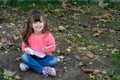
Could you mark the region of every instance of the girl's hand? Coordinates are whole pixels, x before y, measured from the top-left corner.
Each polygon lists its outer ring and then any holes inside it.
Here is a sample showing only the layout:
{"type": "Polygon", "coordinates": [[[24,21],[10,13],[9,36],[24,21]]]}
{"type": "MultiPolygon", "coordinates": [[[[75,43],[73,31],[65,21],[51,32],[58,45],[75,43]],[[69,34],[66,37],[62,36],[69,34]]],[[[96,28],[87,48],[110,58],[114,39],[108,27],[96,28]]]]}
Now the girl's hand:
{"type": "Polygon", "coordinates": [[[49,45],[51,46],[44,47],[43,50],[45,52],[47,52],[49,48],[53,47],[53,45],[49,45]]]}
{"type": "Polygon", "coordinates": [[[47,46],[46,48],[45,46],[43,49],[44,52],[47,52],[48,50],[47,46]]]}
{"type": "Polygon", "coordinates": [[[24,50],[24,54],[25,53],[32,55],[33,55],[32,52],[31,54],[29,50],[24,50]]]}

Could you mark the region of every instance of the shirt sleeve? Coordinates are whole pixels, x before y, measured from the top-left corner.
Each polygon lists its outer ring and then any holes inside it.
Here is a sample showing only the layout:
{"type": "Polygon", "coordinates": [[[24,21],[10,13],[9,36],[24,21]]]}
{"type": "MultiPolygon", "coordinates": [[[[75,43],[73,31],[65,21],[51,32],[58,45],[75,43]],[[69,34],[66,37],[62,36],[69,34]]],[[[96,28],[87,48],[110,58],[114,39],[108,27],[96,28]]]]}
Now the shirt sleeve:
{"type": "Polygon", "coordinates": [[[53,35],[50,33],[49,34],[47,44],[46,48],[47,46],[48,48],[48,49],[46,53],[47,54],[52,54],[53,51],[55,51],[56,47],[55,39],[53,35]],[[52,47],[49,47],[50,46],[52,47]]]}
{"type": "Polygon", "coordinates": [[[25,43],[23,41],[22,44],[22,51],[27,47],[25,43]]]}

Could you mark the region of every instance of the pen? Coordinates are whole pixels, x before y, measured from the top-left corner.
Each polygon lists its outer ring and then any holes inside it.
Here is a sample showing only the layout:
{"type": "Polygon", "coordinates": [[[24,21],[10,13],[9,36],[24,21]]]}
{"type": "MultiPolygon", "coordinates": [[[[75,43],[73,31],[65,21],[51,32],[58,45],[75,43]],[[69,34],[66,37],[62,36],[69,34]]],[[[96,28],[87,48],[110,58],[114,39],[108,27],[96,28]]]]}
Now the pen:
{"type": "Polygon", "coordinates": [[[47,49],[53,47],[53,45],[48,46],[46,47],[47,49]]]}

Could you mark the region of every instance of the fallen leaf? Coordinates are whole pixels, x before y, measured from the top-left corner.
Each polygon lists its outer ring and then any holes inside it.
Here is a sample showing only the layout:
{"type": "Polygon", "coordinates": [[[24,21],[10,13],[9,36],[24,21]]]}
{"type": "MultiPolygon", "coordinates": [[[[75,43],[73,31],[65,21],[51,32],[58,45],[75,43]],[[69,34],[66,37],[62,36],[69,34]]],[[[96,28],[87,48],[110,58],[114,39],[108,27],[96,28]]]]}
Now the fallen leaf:
{"type": "Polygon", "coordinates": [[[80,67],[84,65],[83,62],[78,62],[76,65],[76,67],[80,67]]]}
{"type": "Polygon", "coordinates": [[[102,17],[100,16],[93,16],[90,18],[95,19],[100,19],[102,17]]]}
{"type": "Polygon", "coordinates": [[[92,51],[93,53],[98,55],[103,54],[101,50],[97,49],[95,49],[92,51]]]}
{"type": "Polygon", "coordinates": [[[98,33],[94,33],[93,36],[94,37],[96,37],[100,36],[100,33],[96,32],[98,33]]]}
{"type": "Polygon", "coordinates": [[[58,50],[56,51],[59,53],[62,51],[58,50]]]}
{"type": "Polygon", "coordinates": [[[93,73],[96,74],[100,72],[100,69],[95,69],[93,73]]]}
{"type": "Polygon", "coordinates": [[[72,46],[68,46],[66,49],[66,51],[70,52],[72,48],[72,46]]]}
{"type": "Polygon", "coordinates": [[[3,31],[2,34],[5,34],[6,32],[7,31],[3,31]]]}
{"type": "Polygon", "coordinates": [[[12,39],[16,40],[19,39],[20,36],[12,35],[15,37],[12,39]]]}
{"type": "Polygon", "coordinates": [[[110,33],[115,34],[116,33],[115,30],[111,29],[109,29],[110,33]]]}
{"type": "Polygon", "coordinates": [[[90,78],[94,79],[95,75],[94,77],[94,74],[90,73],[89,76],[90,78]]]}
{"type": "Polygon", "coordinates": [[[113,55],[114,54],[120,50],[115,48],[112,50],[113,55]]]}
{"type": "Polygon", "coordinates": [[[79,60],[80,61],[81,61],[81,57],[78,55],[76,55],[75,58],[79,60]]]}
{"type": "Polygon", "coordinates": [[[62,31],[66,29],[62,26],[59,26],[59,31],[62,31]]]}
{"type": "Polygon", "coordinates": [[[3,44],[4,43],[8,40],[5,38],[1,38],[0,40],[3,44]]]}
{"type": "Polygon", "coordinates": [[[106,79],[110,80],[110,76],[109,75],[105,75],[105,79],[106,79]]]}
{"type": "Polygon", "coordinates": [[[94,63],[92,61],[88,63],[91,65],[94,63]]]}
{"type": "Polygon", "coordinates": [[[98,26],[99,26],[99,24],[95,25],[98,26]]]}
{"type": "Polygon", "coordinates": [[[80,38],[83,37],[79,34],[76,35],[80,38]]]}
{"type": "Polygon", "coordinates": [[[58,56],[57,58],[59,62],[62,62],[64,58],[64,56],[58,56]]]}
{"type": "Polygon", "coordinates": [[[0,30],[1,29],[4,27],[0,26],[0,30]]]}
{"type": "Polygon", "coordinates": [[[82,55],[81,60],[87,60],[90,59],[86,56],[83,56],[82,55]]]}
{"type": "Polygon", "coordinates": [[[108,3],[104,3],[104,0],[100,0],[98,4],[99,6],[99,7],[103,8],[108,6],[109,4],[108,3]]]}
{"type": "Polygon", "coordinates": [[[87,53],[86,56],[89,58],[93,59],[94,57],[95,56],[91,53],[87,53]]]}
{"type": "Polygon", "coordinates": [[[106,74],[108,72],[104,70],[100,72],[104,73],[102,74],[106,74]]]}
{"type": "Polygon", "coordinates": [[[14,76],[15,73],[17,73],[6,69],[4,69],[4,73],[2,73],[6,76],[14,76]]]}
{"type": "Polygon", "coordinates": [[[80,70],[84,71],[82,72],[89,73],[93,73],[94,70],[93,69],[85,68],[80,70]]]}
{"type": "Polygon", "coordinates": [[[99,30],[96,32],[101,33],[105,30],[103,29],[97,29],[99,30]]]}
{"type": "Polygon", "coordinates": [[[107,12],[103,14],[102,17],[102,18],[110,20],[112,15],[109,13],[107,12]]]}
{"type": "Polygon", "coordinates": [[[98,27],[94,27],[93,29],[92,27],[92,31],[96,32],[99,28],[98,27]]]}
{"type": "Polygon", "coordinates": [[[68,3],[67,5],[67,0],[62,0],[62,2],[61,6],[65,9],[68,8],[66,7],[70,5],[68,3]]]}
{"type": "Polygon", "coordinates": [[[21,57],[17,57],[13,60],[17,61],[20,61],[21,57]]]}
{"type": "Polygon", "coordinates": [[[15,75],[15,79],[19,80],[20,78],[20,76],[19,75],[15,75]]]}
{"type": "Polygon", "coordinates": [[[0,42],[0,47],[4,45],[2,44],[4,43],[0,42]]]}
{"type": "Polygon", "coordinates": [[[101,19],[99,20],[102,22],[107,23],[108,21],[109,20],[101,19]]]}
{"type": "Polygon", "coordinates": [[[82,51],[86,51],[88,49],[85,47],[78,47],[77,50],[78,52],[82,51]]]}
{"type": "Polygon", "coordinates": [[[92,45],[88,45],[87,48],[87,49],[91,51],[97,48],[95,47],[97,46],[92,45]]]}

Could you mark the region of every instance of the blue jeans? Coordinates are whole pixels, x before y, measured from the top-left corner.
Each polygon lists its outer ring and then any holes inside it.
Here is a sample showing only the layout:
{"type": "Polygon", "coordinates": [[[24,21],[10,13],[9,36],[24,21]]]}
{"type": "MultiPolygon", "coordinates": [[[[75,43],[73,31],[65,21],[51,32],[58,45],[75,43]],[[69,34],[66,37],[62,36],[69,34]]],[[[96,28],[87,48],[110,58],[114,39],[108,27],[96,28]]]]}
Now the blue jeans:
{"type": "Polygon", "coordinates": [[[47,55],[46,57],[38,59],[37,57],[29,55],[30,54],[23,54],[21,57],[22,62],[26,64],[27,65],[36,72],[38,73],[42,73],[42,71],[44,68],[45,67],[51,66],[49,67],[54,66],[58,63],[58,60],[55,56],[51,55],[47,55]]]}

